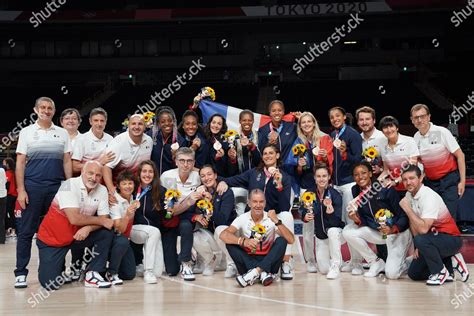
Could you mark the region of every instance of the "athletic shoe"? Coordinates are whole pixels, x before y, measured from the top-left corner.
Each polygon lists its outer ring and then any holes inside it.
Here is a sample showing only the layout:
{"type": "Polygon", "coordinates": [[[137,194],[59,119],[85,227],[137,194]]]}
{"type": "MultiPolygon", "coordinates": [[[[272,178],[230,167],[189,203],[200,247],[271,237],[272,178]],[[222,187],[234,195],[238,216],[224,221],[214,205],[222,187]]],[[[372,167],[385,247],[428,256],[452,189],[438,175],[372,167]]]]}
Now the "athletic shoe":
{"type": "Polygon", "coordinates": [[[27,286],[26,275],[20,275],[15,278],[15,283],[14,287],[17,288],[27,288],[27,286]]]}
{"type": "Polygon", "coordinates": [[[107,280],[113,284],[111,285],[121,285],[123,284],[123,280],[119,278],[119,276],[120,275],[116,274],[107,273],[106,276],[107,280]]]}
{"type": "Polygon", "coordinates": [[[261,283],[265,286],[266,286],[270,285],[273,281],[275,277],[274,276],[272,273],[268,273],[264,271],[263,271],[260,276],[261,283]]]}
{"type": "Polygon", "coordinates": [[[256,268],[249,270],[248,272],[243,275],[240,275],[236,277],[237,282],[238,282],[241,287],[245,287],[249,285],[253,285],[256,280],[258,280],[260,275],[259,274],[256,268]]]}
{"type": "Polygon", "coordinates": [[[340,270],[342,272],[351,272],[352,275],[362,275],[363,273],[363,267],[361,263],[354,263],[349,261],[344,263],[340,270]]]}
{"type": "Polygon", "coordinates": [[[284,280],[292,280],[293,278],[293,274],[291,264],[288,262],[283,262],[281,266],[281,279],[284,280]]]}
{"type": "Polygon", "coordinates": [[[72,281],[72,274],[71,274],[64,272],[63,276],[64,282],[64,284],[68,284],[72,283],[73,279],[72,281]]]}
{"type": "Polygon", "coordinates": [[[317,266],[315,262],[311,260],[306,263],[306,268],[308,273],[317,273],[317,266]]]}
{"type": "Polygon", "coordinates": [[[104,280],[102,276],[98,272],[94,271],[88,271],[86,274],[85,282],[84,280],[85,287],[98,288],[110,288],[112,284],[109,282],[104,280]]]}
{"type": "Polygon", "coordinates": [[[340,273],[340,269],[338,264],[333,263],[330,268],[328,274],[326,276],[327,279],[336,279],[338,278],[340,273]]]}
{"type": "Polygon", "coordinates": [[[462,282],[466,282],[468,280],[469,276],[469,272],[467,266],[461,253],[457,253],[457,254],[451,257],[453,269],[460,275],[461,279],[462,282]]]}
{"type": "Polygon", "coordinates": [[[192,270],[194,274],[200,274],[204,273],[205,267],[203,262],[199,260],[195,261],[193,261],[192,270]]]}
{"type": "Polygon", "coordinates": [[[194,281],[195,279],[192,268],[192,262],[183,262],[181,265],[181,275],[185,281],[194,281]]]}
{"type": "Polygon", "coordinates": [[[369,271],[368,271],[364,273],[364,277],[375,277],[379,275],[385,268],[385,263],[383,259],[377,258],[377,260],[373,262],[370,266],[369,271]]]}
{"type": "Polygon", "coordinates": [[[445,282],[449,275],[449,273],[447,269],[443,266],[443,268],[439,273],[432,275],[430,275],[426,283],[428,285],[441,285],[445,282]]]}
{"type": "Polygon", "coordinates": [[[445,282],[454,282],[454,273],[450,273],[446,279],[445,282]]]}
{"type": "Polygon", "coordinates": [[[227,266],[224,276],[226,278],[231,278],[236,276],[237,275],[237,271],[236,267],[234,263],[229,263],[227,266]]]}
{"type": "Polygon", "coordinates": [[[144,265],[142,264],[140,264],[136,266],[136,276],[138,276],[143,277],[144,275],[144,265]]]}
{"type": "Polygon", "coordinates": [[[203,276],[211,276],[215,273],[214,272],[217,262],[216,260],[217,258],[215,254],[209,264],[205,265],[203,272],[202,271],[203,276]]]}
{"type": "Polygon", "coordinates": [[[155,284],[157,283],[157,279],[155,275],[152,270],[146,270],[144,273],[144,282],[148,284],[155,284]]]}

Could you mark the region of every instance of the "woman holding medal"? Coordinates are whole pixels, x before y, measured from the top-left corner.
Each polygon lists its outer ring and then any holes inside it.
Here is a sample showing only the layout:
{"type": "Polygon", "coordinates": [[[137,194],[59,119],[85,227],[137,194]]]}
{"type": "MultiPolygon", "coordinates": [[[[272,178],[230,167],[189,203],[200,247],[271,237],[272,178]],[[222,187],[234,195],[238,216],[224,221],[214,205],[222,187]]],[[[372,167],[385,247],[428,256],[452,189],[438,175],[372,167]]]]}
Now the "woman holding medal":
{"type": "Polygon", "coordinates": [[[316,193],[307,191],[302,196],[302,205],[300,208],[304,222],[313,226],[316,237],[316,256],[319,273],[326,274],[327,279],[334,279],[338,278],[342,262],[341,245],[345,242],[342,236],[342,228],[344,228],[344,224],[341,219],[342,213],[342,197],[336,190],[329,186],[330,174],[329,168],[325,163],[317,162],[314,168],[315,172],[314,179],[316,183],[316,193]]]}
{"type": "Polygon", "coordinates": [[[228,150],[228,144],[221,142],[222,137],[227,130],[227,126],[225,118],[219,114],[213,114],[209,119],[204,129],[204,133],[206,140],[209,145],[207,163],[210,163],[215,169],[219,175],[224,177],[229,175],[228,170],[229,169],[227,152],[228,150]]]}
{"type": "Polygon", "coordinates": [[[195,204],[191,209],[192,221],[197,224],[194,234],[193,246],[204,264],[203,275],[208,276],[212,275],[216,267],[226,268],[225,278],[235,277],[237,271],[235,265],[227,251],[225,243],[219,239],[220,234],[230,225],[237,215],[234,208],[234,196],[232,190],[228,190],[222,194],[218,194],[217,189],[217,174],[214,168],[210,165],[205,165],[200,169],[199,174],[203,185],[197,189],[197,195],[190,195],[195,204]],[[212,204],[212,210],[209,212],[199,208],[195,203],[203,200],[212,204]]]}
{"type": "Polygon", "coordinates": [[[117,189],[114,194],[117,202],[110,207],[110,216],[114,223],[115,234],[112,243],[109,256],[109,264],[106,276],[108,280],[113,285],[119,285],[123,284],[122,279],[127,280],[132,280],[136,274],[136,267],[134,254],[129,242],[131,229],[133,224],[136,209],[140,207],[140,203],[139,199],[132,200],[134,195],[136,186],[136,178],[132,172],[125,170],[117,175],[117,189]]]}
{"type": "MultiPolygon", "coordinates": [[[[294,221],[291,212],[291,180],[289,175],[284,171],[279,169],[280,161],[280,152],[277,146],[273,144],[267,144],[262,149],[262,161],[259,167],[251,169],[241,174],[229,178],[223,179],[224,181],[219,183],[218,191],[226,191],[228,187],[241,187],[246,189],[250,192],[255,189],[259,189],[264,192],[266,201],[265,211],[275,210],[284,225],[293,233],[294,229],[294,221]]],[[[283,261],[281,273],[281,278],[285,280],[291,280],[293,276],[292,268],[289,262],[291,255],[291,245],[288,245],[283,261]]]]}
{"type": "Polygon", "coordinates": [[[156,117],[154,126],[147,134],[152,137],[153,143],[153,147],[151,157],[157,168],[158,176],[164,172],[171,169],[176,168],[174,161],[173,153],[180,147],[183,147],[184,140],[181,135],[178,134],[177,127],[177,122],[175,112],[169,106],[161,106],[156,111],[156,117]]]}
{"type": "MultiPolygon", "coordinates": [[[[235,140],[235,148],[229,149],[228,154],[231,164],[229,164],[229,176],[233,176],[244,172],[258,166],[261,160],[261,154],[257,146],[258,142],[258,133],[253,129],[254,119],[254,115],[252,111],[248,110],[243,110],[239,115],[240,130],[238,132],[241,137],[235,140]]],[[[233,188],[237,214],[240,215],[244,213],[247,205],[247,190],[237,187],[233,188]]]]}
{"type": "MultiPolygon", "coordinates": [[[[334,188],[342,195],[343,201],[343,210],[345,210],[349,202],[352,198],[352,194],[351,189],[354,184],[354,180],[352,176],[352,165],[361,161],[362,159],[362,138],[358,132],[346,123],[347,118],[346,111],[341,107],[337,106],[332,108],[328,112],[331,124],[334,129],[331,133],[331,137],[333,140],[333,154],[334,158],[333,162],[332,183],[334,188]]],[[[347,217],[347,212],[343,212],[343,221],[347,224],[351,222],[351,219],[347,217]]]]}
{"type": "MultiPolygon", "coordinates": [[[[351,256],[354,249],[366,260],[370,267],[369,271],[364,273],[364,277],[376,277],[381,271],[385,271],[385,276],[390,279],[398,279],[402,273],[408,270],[408,265],[405,261],[407,253],[412,242],[408,218],[399,205],[399,196],[394,188],[384,188],[379,181],[372,182],[372,166],[365,160],[354,165],[353,174],[356,184],[352,189],[354,199],[350,202],[348,216],[354,221],[343,229],[343,237],[351,248],[351,256]],[[377,256],[367,243],[378,244],[387,244],[388,254],[386,262],[377,256]],[[381,209],[385,215],[387,210],[391,212],[390,221],[381,222],[378,215],[381,209]]],[[[359,263],[352,261],[352,275],[359,275],[363,273],[359,263]]]]}
{"type": "Polygon", "coordinates": [[[207,163],[209,148],[209,146],[201,126],[199,124],[199,118],[195,111],[188,110],[182,115],[182,120],[178,127],[178,132],[183,138],[183,143],[181,147],[187,147],[192,148],[195,152],[195,167],[200,168],[207,163]]]}
{"type": "MultiPolygon", "coordinates": [[[[136,209],[133,224],[130,235],[131,241],[136,244],[144,244],[143,251],[144,283],[157,283],[157,277],[161,277],[164,267],[163,249],[160,230],[163,216],[165,189],[161,186],[157,169],[152,160],[146,160],[139,164],[138,169],[139,185],[137,189],[137,199],[141,205],[136,209]]],[[[139,259],[136,264],[140,264],[139,259]]]]}
{"type": "MultiPolygon", "coordinates": [[[[333,159],[333,148],[332,139],[326,134],[320,131],[316,118],[309,112],[303,112],[300,117],[297,126],[298,137],[293,144],[293,148],[299,144],[303,144],[306,149],[304,155],[296,155],[292,152],[289,153],[285,163],[289,167],[300,189],[296,194],[300,196],[307,190],[314,190],[315,185],[313,168],[316,162],[320,162],[326,164],[329,168],[331,174],[333,159]]],[[[306,222],[303,227],[305,258],[307,262],[307,271],[311,273],[317,272],[314,254],[314,224],[306,222]]]]}

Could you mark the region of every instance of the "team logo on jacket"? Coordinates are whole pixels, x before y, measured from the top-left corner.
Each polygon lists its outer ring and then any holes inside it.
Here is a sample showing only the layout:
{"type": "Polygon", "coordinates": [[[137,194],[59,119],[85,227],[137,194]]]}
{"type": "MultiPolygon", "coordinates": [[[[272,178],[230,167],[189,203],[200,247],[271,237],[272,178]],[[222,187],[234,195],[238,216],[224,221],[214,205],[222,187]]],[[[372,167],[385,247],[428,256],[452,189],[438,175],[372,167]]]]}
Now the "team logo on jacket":
{"type": "Polygon", "coordinates": [[[439,131],[435,131],[435,132],[430,133],[429,138],[429,143],[433,145],[436,144],[438,144],[440,142],[441,136],[439,131]]]}

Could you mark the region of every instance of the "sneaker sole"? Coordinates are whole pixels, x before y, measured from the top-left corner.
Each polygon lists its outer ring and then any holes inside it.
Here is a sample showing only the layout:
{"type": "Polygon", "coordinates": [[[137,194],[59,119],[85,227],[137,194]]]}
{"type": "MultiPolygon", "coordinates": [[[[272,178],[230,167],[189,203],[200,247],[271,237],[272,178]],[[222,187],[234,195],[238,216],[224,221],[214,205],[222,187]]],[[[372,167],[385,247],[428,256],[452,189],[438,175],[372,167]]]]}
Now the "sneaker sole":
{"type": "Polygon", "coordinates": [[[195,278],[194,277],[192,278],[183,277],[183,280],[186,281],[195,281],[195,278]]]}
{"type": "Polygon", "coordinates": [[[263,286],[270,286],[268,285],[272,284],[273,280],[273,277],[272,279],[271,277],[266,279],[262,282],[263,286]]]}
{"type": "Polygon", "coordinates": [[[29,286],[27,285],[15,285],[14,288],[21,289],[26,288],[29,286]]]}
{"type": "Polygon", "coordinates": [[[241,276],[238,276],[237,275],[236,280],[241,287],[243,288],[247,286],[248,285],[247,282],[245,282],[241,276]]]}
{"type": "Polygon", "coordinates": [[[85,287],[92,288],[109,288],[113,285],[111,284],[103,286],[100,286],[94,283],[88,283],[86,280],[85,282],[85,287]]]}
{"type": "Polygon", "coordinates": [[[283,274],[280,278],[283,280],[292,280],[293,278],[293,276],[283,276],[283,274]]]}

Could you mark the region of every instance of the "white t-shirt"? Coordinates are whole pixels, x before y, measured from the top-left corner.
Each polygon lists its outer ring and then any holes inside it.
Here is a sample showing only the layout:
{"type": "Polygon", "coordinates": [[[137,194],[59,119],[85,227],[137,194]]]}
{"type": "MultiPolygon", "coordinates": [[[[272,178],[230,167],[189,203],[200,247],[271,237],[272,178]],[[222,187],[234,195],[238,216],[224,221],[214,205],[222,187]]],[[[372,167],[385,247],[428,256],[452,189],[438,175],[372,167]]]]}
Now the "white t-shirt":
{"type": "Polygon", "coordinates": [[[446,205],[440,195],[430,188],[422,184],[422,185],[414,197],[410,192],[406,192],[406,196],[410,202],[413,210],[421,219],[435,219],[432,228],[438,232],[447,233],[452,235],[459,236],[460,233],[446,205]]]}
{"type": "MultiPolygon", "coordinates": [[[[263,255],[267,254],[270,250],[275,238],[275,234],[278,229],[274,222],[269,218],[267,212],[264,212],[263,219],[258,223],[265,227],[265,233],[262,239],[260,248],[259,246],[254,254],[258,255],[263,255]]],[[[240,236],[247,238],[253,238],[252,229],[256,224],[251,216],[251,210],[239,216],[232,222],[231,226],[233,226],[237,229],[240,236]]],[[[246,249],[248,253],[251,253],[251,249],[246,249]]]]}
{"type": "Polygon", "coordinates": [[[150,159],[153,145],[153,142],[151,137],[143,133],[141,144],[135,144],[130,137],[128,131],[127,131],[120,134],[112,140],[110,142],[107,147],[106,151],[112,151],[115,155],[115,159],[105,165],[112,169],[115,176],[123,170],[129,170],[132,172],[136,172],[140,162],[150,159]]]}
{"type": "Polygon", "coordinates": [[[419,131],[414,135],[414,139],[417,144],[420,154],[420,159],[424,166],[424,171],[429,180],[438,180],[449,173],[458,169],[457,160],[453,154],[456,151],[460,148],[459,144],[449,130],[441,126],[438,126],[430,123],[430,128],[426,134],[422,136],[419,131]]]}
{"type": "Polygon", "coordinates": [[[115,192],[115,198],[117,199],[117,203],[111,206],[110,209],[110,216],[112,220],[120,219],[124,217],[127,211],[127,210],[131,203],[131,201],[128,201],[119,194],[119,193],[115,192]]]}
{"type": "Polygon", "coordinates": [[[103,153],[104,153],[107,146],[113,138],[110,134],[105,133],[101,139],[97,138],[90,129],[87,133],[77,136],[73,149],[72,159],[79,161],[82,163],[93,160],[98,160],[103,153]]]}
{"type": "Polygon", "coordinates": [[[195,191],[201,184],[201,180],[198,171],[191,171],[190,175],[185,183],[182,182],[179,176],[178,167],[164,172],[160,178],[161,185],[167,189],[178,190],[182,195],[181,199],[185,198],[191,193],[195,191]]]}
{"type": "Polygon", "coordinates": [[[360,134],[362,139],[362,149],[364,150],[369,147],[372,146],[376,149],[379,154],[380,154],[382,149],[387,145],[387,139],[383,133],[379,130],[375,128],[372,134],[368,140],[365,139],[363,133],[360,134]]]}

